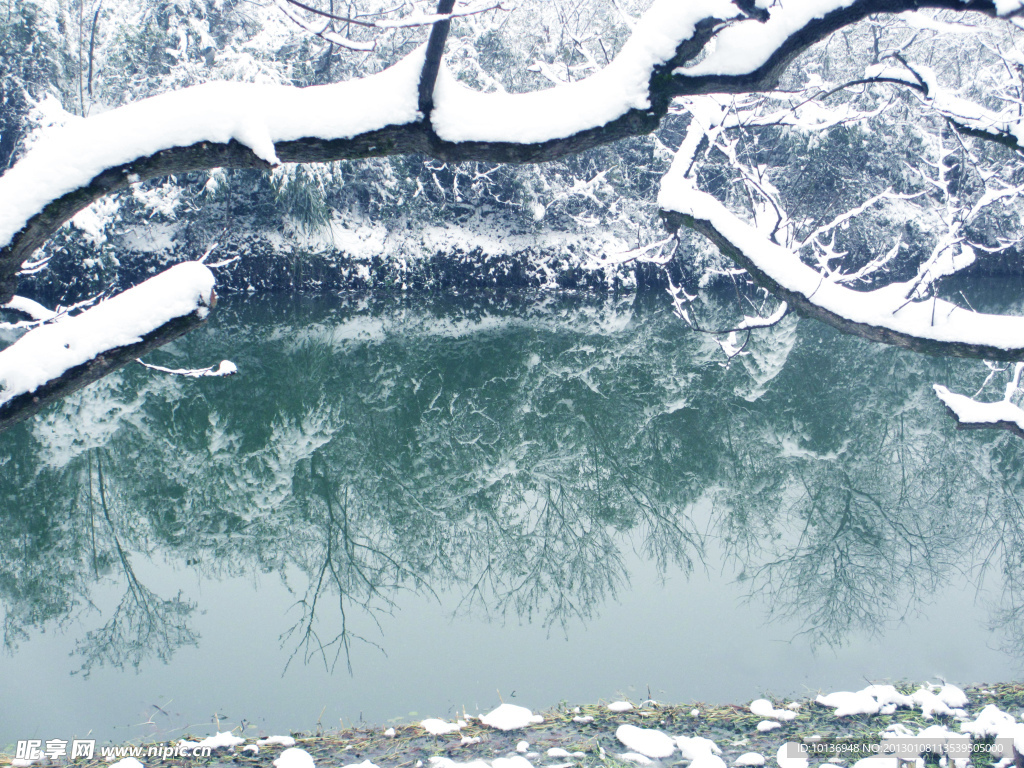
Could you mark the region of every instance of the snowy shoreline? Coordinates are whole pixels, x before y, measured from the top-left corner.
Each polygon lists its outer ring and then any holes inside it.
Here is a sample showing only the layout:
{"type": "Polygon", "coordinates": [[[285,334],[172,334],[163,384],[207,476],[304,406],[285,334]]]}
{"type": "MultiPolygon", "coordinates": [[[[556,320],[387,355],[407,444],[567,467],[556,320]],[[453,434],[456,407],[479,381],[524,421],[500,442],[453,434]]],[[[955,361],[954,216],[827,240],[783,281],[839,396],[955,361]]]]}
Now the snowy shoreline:
{"type": "MultiPolygon", "coordinates": [[[[177,764],[239,764],[294,768],[315,766],[453,768],[464,765],[482,768],[572,768],[576,766],[685,765],[701,768],[766,765],[781,768],[806,768],[821,765],[897,768],[897,758],[879,755],[880,743],[927,743],[940,746],[973,739],[971,758],[952,758],[958,768],[1013,765],[1013,754],[1004,754],[1023,734],[1024,683],[964,686],[925,684],[870,685],[860,691],[840,691],[797,699],[760,699],[733,705],[684,704],[674,705],[647,700],[561,706],[539,713],[506,702],[488,714],[462,714],[393,726],[360,726],[330,733],[294,733],[290,736],[219,733],[155,745],[123,745],[121,755],[136,747],[141,758],[125,757],[113,764],[122,768],[164,764],[166,758],[145,759],[146,749],[211,747],[209,757],[175,757],[177,764]],[[809,757],[792,757],[793,744],[816,745],[802,748],[809,757]]],[[[0,756],[0,765],[22,768],[36,763],[0,756]]],[[[905,764],[923,768],[927,758],[904,755],[905,764]]],[[[74,765],[107,765],[97,754],[97,760],[75,760],[74,765]]],[[[948,758],[933,756],[943,766],[948,758]]]]}

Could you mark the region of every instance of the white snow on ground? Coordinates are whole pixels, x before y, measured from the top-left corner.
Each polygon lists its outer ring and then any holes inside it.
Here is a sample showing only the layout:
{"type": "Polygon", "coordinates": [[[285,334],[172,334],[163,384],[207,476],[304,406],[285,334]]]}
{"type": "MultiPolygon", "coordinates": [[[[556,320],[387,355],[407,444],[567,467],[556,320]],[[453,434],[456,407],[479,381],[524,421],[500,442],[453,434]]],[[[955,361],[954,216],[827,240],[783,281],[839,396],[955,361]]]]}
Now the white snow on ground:
{"type": "Polygon", "coordinates": [[[41,138],[19,162],[0,177],[0,245],[6,245],[31,216],[62,195],[87,184],[100,172],[174,146],[188,146],[203,141],[218,142],[239,141],[268,163],[278,164],[273,143],[308,137],[328,139],[345,138],[390,125],[408,124],[419,118],[417,88],[424,52],[422,47],[381,73],[353,81],[303,88],[247,83],[213,82],[155,96],[97,115],[71,122],[41,138]]]}
{"type": "Polygon", "coordinates": [[[950,702],[966,701],[963,697],[963,692],[954,686],[945,686],[940,689],[934,686],[923,686],[910,695],[915,705],[920,708],[925,719],[931,719],[936,715],[953,715],[964,714],[962,709],[950,705],[950,702]]]}
{"type": "Polygon", "coordinates": [[[1024,318],[971,312],[944,300],[908,301],[906,295],[910,288],[909,284],[897,283],[870,291],[855,291],[826,279],[814,269],[804,264],[794,252],[771,242],[750,225],[732,213],[714,197],[697,189],[685,174],[687,163],[683,153],[679,153],[669,173],[663,179],[658,201],[661,208],[708,221],[751,261],[755,266],[784,288],[804,296],[810,303],[849,321],[890,330],[919,339],[982,345],[1008,350],[1024,348],[1024,318]]]}
{"type": "Polygon", "coordinates": [[[675,751],[676,746],[673,739],[659,730],[642,728],[633,725],[623,724],[616,729],[616,738],[631,751],[639,753],[651,758],[662,758],[667,757],[675,751]]]}
{"type": "Polygon", "coordinates": [[[679,43],[693,35],[696,22],[707,17],[726,19],[737,16],[737,9],[725,0],[680,3],[676,0],[657,0],[635,26],[633,33],[618,55],[608,66],[586,79],[531,93],[515,94],[477,92],[462,86],[446,67],[440,70],[435,91],[435,109],[431,117],[433,127],[441,138],[451,141],[501,141],[517,143],[538,142],[565,137],[586,129],[605,125],[633,109],[649,108],[649,81],[653,67],[664,63],[673,56],[679,43]]]}
{"type": "Polygon", "coordinates": [[[179,741],[179,746],[192,749],[209,747],[213,749],[230,748],[237,746],[245,742],[244,738],[236,736],[230,732],[220,732],[199,741],[191,741],[183,740],[179,741]]]}
{"type": "MultiPolygon", "coordinates": [[[[880,685],[874,684],[862,689],[862,693],[866,693],[874,697],[878,702],[880,706],[892,705],[909,708],[913,706],[914,702],[912,697],[907,695],[901,694],[893,685],[880,685]]],[[[949,696],[955,696],[955,693],[951,692],[949,696]]],[[[963,695],[961,690],[959,695],[963,695]]]]}
{"type": "Polygon", "coordinates": [[[782,727],[780,722],[771,720],[762,720],[757,724],[756,729],[760,732],[766,732],[777,729],[782,727]]]}
{"type": "Polygon", "coordinates": [[[519,755],[506,758],[497,758],[489,762],[482,760],[476,760],[460,763],[446,757],[435,756],[429,758],[429,765],[433,768],[486,768],[490,766],[494,768],[534,768],[533,764],[525,758],[519,755]]]}
{"type": "Polygon", "coordinates": [[[422,720],[420,725],[432,735],[443,735],[449,733],[457,732],[467,725],[466,721],[460,720],[455,723],[450,723],[441,719],[433,718],[422,720]]]}
{"type": "Polygon", "coordinates": [[[315,764],[311,755],[303,749],[295,747],[291,747],[283,751],[278,758],[273,761],[274,768],[315,768],[315,764]]]}
{"type": "Polygon", "coordinates": [[[770,701],[766,699],[759,699],[752,701],[749,708],[752,713],[764,718],[788,721],[794,719],[796,715],[795,711],[784,709],[776,709],[770,701]]]}
{"type": "Polygon", "coordinates": [[[957,715],[962,713],[962,707],[967,705],[967,697],[961,689],[953,685],[935,686],[922,686],[910,696],[899,693],[892,685],[872,685],[856,692],[842,691],[816,697],[816,703],[835,708],[835,714],[839,717],[876,713],[890,714],[898,707],[916,707],[921,709],[924,717],[930,719],[934,714],[957,715]]]}
{"type": "Polygon", "coordinates": [[[616,701],[608,704],[607,709],[610,711],[619,713],[629,711],[633,709],[633,705],[629,702],[625,701],[616,701]]]}
{"type": "Polygon", "coordinates": [[[136,758],[132,757],[126,757],[112,764],[109,768],[144,768],[144,764],[136,758]]]}
{"type": "Polygon", "coordinates": [[[996,737],[1017,725],[1015,718],[1011,715],[1001,710],[993,703],[983,708],[975,719],[961,723],[961,732],[973,735],[975,738],[996,737]]]}
{"type": "Polygon", "coordinates": [[[715,742],[703,737],[696,737],[676,736],[675,742],[683,758],[691,761],[688,768],[726,768],[726,764],[719,755],[723,753],[715,742]]]}
{"type": "Polygon", "coordinates": [[[961,733],[971,735],[975,740],[993,736],[996,740],[993,755],[1012,761],[1013,755],[1002,749],[1000,742],[1011,739],[1015,748],[1018,752],[1024,753],[1024,724],[1017,722],[1013,716],[1001,710],[995,705],[990,704],[983,709],[974,720],[967,720],[961,723],[961,733]]]}
{"type": "Polygon", "coordinates": [[[484,724],[502,730],[512,730],[526,727],[528,725],[543,722],[543,716],[535,715],[527,708],[506,703],[504,703],[486,715],[481,716],[480,720],[484,724]]]}
{"type": "Polygon", "coordinates": [[[213,273],[199,262],[187,262],[177,265],[135,287],[107,300],[76,316],[66,316],[31,330],[16,342],[0,352],[0,404],[22,394],[32,392],[45,383],[111,349],[140,341],[143,336],[170,321],[197,311],[206,312],[211,300],[214,284],[213,273]]]}
{"type": "Polygon", "coordinates": [[[649,765],[653,763],[651,759],[641,754],[633,752],[628,752],[615,755],[619,759],[627,762],[631,762],[640,765],[649,765]]]}
{"type": "Polygon", "coordinates": [[[715,742],[710,739],[702,737],[697,737],[675,736],[676,745],[684,759],[695,760],[699,757],[708,754],[721,755],[722,751],[715,742]]]}
{"type": "Polygon", "coordinates": [[[296,740],[290,736],[274,735],[269,737],[257,740],[256,744],[260,746],[278,745],[286,747],[292,747],[296,744],[296,740]]]}
{"type": "Polygon", "coordinates": [[[835,715],[839,717],[866,714],[875,714],[879,712],[880,704],[875,698],[865,691],[853,692],[842,691],[824,695],[818,695],[815,701],[819,704],[835,708],[835,715]]]}
{"type": "Polygon", "coordinates": [[[777,749],[776,758],[779,768],[807,768],[809,761],[807,757],[791,757],[789,754],[789,744],[784,744],[777,749]]]}
{"type": "Polygon", "coordinates": [[[765,759],[763,755],[755,752],[748,752],[738,757],[733,764],[741,768],[761,766],[765,765],[765,759]]]}

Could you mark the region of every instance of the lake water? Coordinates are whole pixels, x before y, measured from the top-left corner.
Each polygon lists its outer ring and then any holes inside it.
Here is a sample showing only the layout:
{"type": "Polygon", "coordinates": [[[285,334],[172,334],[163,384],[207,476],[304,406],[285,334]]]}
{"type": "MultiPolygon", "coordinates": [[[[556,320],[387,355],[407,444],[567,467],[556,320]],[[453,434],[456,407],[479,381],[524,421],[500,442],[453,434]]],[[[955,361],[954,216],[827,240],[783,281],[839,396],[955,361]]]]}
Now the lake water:
{"type": "MultiPolygon", "coordinates": [[[[819,324],[794,318],[751,337],[742,356],[728,364],[712,337],[687,329],[661,296],[621,298],[226,298],[206,326],[150,357],[148,363],[197,368],[230,358],[241,372],[233,378],[186,380],[130,366],[0,436],[0,588],[5,652],[0,655],[0,751],[26,738],[164,739],[242,726],[250,734],[485,711],[503,700],[538,708],[613,698],[726,701],[854,687],[867,680],[943,678],[960,683],[1013,678],[1024,660],[1024,441],[1004,432],[958,432],[930,390],[933,382],[973,394],[987,373],[979,363],[925,357],[839,335],[819,324]]],[[[706,296],[705,315],[728,326],[731,303],[706,296]]]]}

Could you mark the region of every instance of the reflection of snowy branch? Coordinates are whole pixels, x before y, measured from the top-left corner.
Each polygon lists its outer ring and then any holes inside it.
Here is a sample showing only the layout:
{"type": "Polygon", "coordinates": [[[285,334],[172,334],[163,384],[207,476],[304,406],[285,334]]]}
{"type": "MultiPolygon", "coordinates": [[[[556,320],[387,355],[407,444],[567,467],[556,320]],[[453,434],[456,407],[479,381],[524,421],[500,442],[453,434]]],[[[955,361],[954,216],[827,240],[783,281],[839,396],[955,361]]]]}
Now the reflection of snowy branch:
{"type": "Polygon", "coordinates": [[[1014,368],[1013,376],[1006,386],[1003,399],[995,402],[979,402],[971,397],[950,392],[946,387],[937,384],[933,386],[936,396],[940,399],[957,422],[960,429],[981,429],[986,428],[1005,429],[1024,438],[1024,410],[1012,402],[1012,397],[1019,392],[1024,363],[1017,362],[1014,368]]]}

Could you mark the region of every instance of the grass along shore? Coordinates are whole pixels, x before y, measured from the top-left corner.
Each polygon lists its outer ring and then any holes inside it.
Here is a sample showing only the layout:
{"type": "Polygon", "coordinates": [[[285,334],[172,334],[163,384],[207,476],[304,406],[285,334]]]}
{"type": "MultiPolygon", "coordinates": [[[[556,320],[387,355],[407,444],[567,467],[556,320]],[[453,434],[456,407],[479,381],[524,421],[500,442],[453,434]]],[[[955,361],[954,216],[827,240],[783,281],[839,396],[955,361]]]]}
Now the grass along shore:
{"type": "MultiPolygon", "coordinates": [[[[479,761],[501,768],[573,768],[577,766],[632,766],[655,762],[704,768],[758,764],[759,755],[770,768],[802,768],[809,763],[790,764],[778,750],[788,742],[811,740],[841,745],[835,752],[808,760],[811,767],[828,763],[851,766],[881,742],[883,732],[912,735],[936,726],[956,734],[974,729],[974,743],[993,743],[996,736],[1012,735],[1013,723],[1024,729],[1019,717],[1024,709],[1024,684],[1013,682],[963,687],[898,684],[891,691],[904,698],[895,706],[889,693],[852,693],[849,700],[857,714],[839,715],[843,710],[815,700],[821,697],[710,705],[699,702],[679,705],[650,701],[601,703],[575,706],[564,703],[537,716],[521,708],[505,704],[490,717],[465,713],[453,723],[432,719],[390,727],[356,727],[338,731],[294,733],[282,738],[244,738],[228,733],[218,734],[205,744],[223,744],[204,757],[147,757],[151,748],[173,748],[182,742],[122,746],[137,749],[138,758],[121,758],[120,768],[159,766],[235,765],[282,768],[339,767],[370,763],[378,768],[444,768],[479,761]],[[980,725],[999,721],[984,734],[980,725]],[[710,739],[716,750],[700,739],[710,739]]],[[[93,759],[77,759],[71,763],[82,768],[117,765],[119,758],[101,757],[98,749],[93,759]]],[[[970,759],[974,768],[994,768],[1000,758],[975,750],[970,759]]],[[[34,763],[0,755],[0,766],[20,768],[34,763]]],[[[875,758],[874,768],[897,768],[895,758],[875,758]]],[[[940,755],[925,754],[925,763],[946,762],[940,755]]],[[[203,736],[188,739],[189,743],[203,745],[203,736]]]]}

